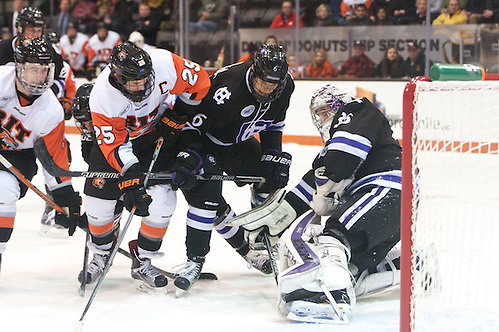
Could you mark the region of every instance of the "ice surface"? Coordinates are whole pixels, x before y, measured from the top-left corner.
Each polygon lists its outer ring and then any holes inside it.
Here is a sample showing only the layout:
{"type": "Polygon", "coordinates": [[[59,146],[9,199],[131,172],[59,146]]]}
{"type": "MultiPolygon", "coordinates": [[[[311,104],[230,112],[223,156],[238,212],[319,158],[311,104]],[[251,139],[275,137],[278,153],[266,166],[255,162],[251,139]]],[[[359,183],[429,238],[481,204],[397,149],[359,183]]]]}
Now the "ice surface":
{"type": "MultiPolygon", "coordinates": [[[[217,274],[219,281],[198,281],[184,298],[175,299],[173,281],[167,287],[169,293],[152,295],[138,291],[137,286],[141,283],[130,278],[130,260],[118,254],[112,266],[84,320],[83,331],[183,331],[288,331],[313,332],[328,331],[399,331],[399,292],[395,291],[358,301],[350,324],[346,326],[334,326],[291,322],[279,316],[276,307],[277,295],[274,277],[264,275],[254,269],[248,269],[246,262],[214,231],[204,270],[217,274]]],[[[39,236],[40,219],[45,203],[30,190],[26,197],[18,202],[18,211],[13,235],[4,252],[0,277],[0,328],[1,332],[20,331],[74,331],[94,285],[88,285],[84,299],[79,296],[77,276],[82,266],[85,234],[79,229],[72,238],[49,238],[39,236]]],[[[180,193],[177,208],[161,249],[167,254],[153,264],[170,271],[174,266],[185,262],[185,217],[187,206],[180,193]]],[[[289,188],[295,185],[310,166],[319,148],[288,144],[283,148],[293,155],[293,161],[289,188]]],[[[224,183],[225,197],[234,209],[240,213],[249,209],[249,190],[245,187],[239,188],[231,183],[224,183]]],[[[86,165],[79,154],[79,136],[69,135],[73,152],[72,170],[86,170],[86,165]]],[[[139,217],[135,217],[121,247],[126,248],[129,241],[137,236],[139,217]]],[[[43,189],[43,177],[40,171],[33,181],[38,188],[43,189]]],[[[75,189],[82,191],[83,179],[74,179],[75,189]]]]}

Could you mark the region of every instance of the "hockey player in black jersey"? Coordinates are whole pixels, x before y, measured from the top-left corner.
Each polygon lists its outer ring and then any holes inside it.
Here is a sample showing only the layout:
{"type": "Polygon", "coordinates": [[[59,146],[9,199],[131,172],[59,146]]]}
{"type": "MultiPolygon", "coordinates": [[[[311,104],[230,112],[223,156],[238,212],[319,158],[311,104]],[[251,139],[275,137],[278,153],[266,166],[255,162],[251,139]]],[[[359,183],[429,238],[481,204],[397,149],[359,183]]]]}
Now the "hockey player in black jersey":
{"type": "Polygon", "coordinates": [[[401,147],[394,138],[386,117],[366,98],[356,99],[347,90],[331,85],[327,85],[313,94],[310,106],[313,120],[326,144],[313,162],[313,168],[305,174],[299,184],[284,196],[283,190],[275,194],[265,204],[238,217],[225,221],[232,226],[241,226],[255,234],[266,228],[272,236],[280,236],[279,256],[281,269],[278,284],[280,295],[279,311],[291,320],[310,321],[347,321],[357,295],[363,295],[392,286],[400,282],[400,272],[396,265],[397,249],[390,251],[400,238],[401,147]],[[324,227],[317,223],[318,216],[328,216],[324,227]]]}
{"type": "MultiPolygon", "coordinates": [[[[252,204],[257,206],[274,190],[285,187],[288,181],[291,156],[282,150],[282,133],[285,117],[294,88],[294,82],[288,72],[288,66],[285,53],[281,46],[264,44],[256,54],[253,61],[235,64],[221,69],[211,78],[212,84],[209,92],[198,107],[191,121],[186,125],[179,141],[183,145],[203,156],[203,170],[209,174],[218,174],[263,176],[266,181],[262,184],[252,184],[253,197],[252,204]],[[260,142],[254,137],[259,134],[260,142]]],[[[227,203],[222,195],[222,183],[213,181],[199,181],[191,189],[187,183],[182,189],[189,204],[186,241],[188,261],[175,281],[179,295],[188,290],[199,277],[206,256],[209,251],[211,232],[214,227],[249,264],[267,274],[273,273],[265,251],[251,249],[244,238],[244,230],[237,227],[228,227],[221,221],[234,216],[234,212],[227,203]]],[[[186,182],[191,180],[186,174],[186,182]]]]}

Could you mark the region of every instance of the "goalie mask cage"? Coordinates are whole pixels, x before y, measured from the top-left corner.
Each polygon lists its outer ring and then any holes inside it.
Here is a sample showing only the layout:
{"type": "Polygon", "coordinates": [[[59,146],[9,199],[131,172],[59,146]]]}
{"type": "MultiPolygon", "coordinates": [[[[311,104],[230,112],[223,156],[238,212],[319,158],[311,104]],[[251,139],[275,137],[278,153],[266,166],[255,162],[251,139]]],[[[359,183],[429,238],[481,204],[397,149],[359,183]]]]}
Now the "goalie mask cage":
{"type": "Polygon", "coordinates": [[[499,148],[499,81],[467,81],[430,82],[428,78],[418,77],[408,83],[404,92],[403,111],[403,137],[402,222],[401,226],[402,252],[400,330],[404,332],[413,331],[499,331],[499,148]]]}

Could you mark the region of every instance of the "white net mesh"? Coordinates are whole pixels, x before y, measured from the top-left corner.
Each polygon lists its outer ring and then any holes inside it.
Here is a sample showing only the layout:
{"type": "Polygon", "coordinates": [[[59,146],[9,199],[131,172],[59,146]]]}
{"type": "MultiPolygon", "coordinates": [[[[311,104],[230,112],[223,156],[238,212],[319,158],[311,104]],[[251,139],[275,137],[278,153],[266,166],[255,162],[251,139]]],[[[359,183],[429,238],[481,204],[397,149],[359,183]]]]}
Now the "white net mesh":
{"type": "Polygon", "coordinates": [[[412,328],[416,331],[499,331],[498,277],[499,271],[499,82],[418,82],[414,100],[413,161],[412,176],[414,185],[412,208],[412,234],[413,244],[412,252],[413,296],[411,300],[412,328]]]}

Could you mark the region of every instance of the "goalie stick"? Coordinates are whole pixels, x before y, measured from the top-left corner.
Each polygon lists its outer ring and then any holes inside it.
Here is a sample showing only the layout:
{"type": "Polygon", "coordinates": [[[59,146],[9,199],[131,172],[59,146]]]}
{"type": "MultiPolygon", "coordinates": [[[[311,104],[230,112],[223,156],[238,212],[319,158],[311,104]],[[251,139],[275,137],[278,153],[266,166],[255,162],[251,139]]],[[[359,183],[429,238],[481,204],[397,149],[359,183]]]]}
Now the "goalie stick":
{"type": "MultiPolygon", "coordinates": [[[[43,138],[39,138],[35,141],[34,146],[35,154],[47,172],[53,176],[60,177],[66,177],[105,178],[119,178],[121,173],[113,172],[76,171],[66,170],[57,165],[48,151],[43,138]]],[[[197,180],[212,181],[235,181],[247,183],[259,183],[264,181],[264,177],[253,176],[233,175],[199,174],[195,176],[197,180]]],[[[171,180],[173,176],[173,173],[160,172],[158,173],[150,173],[149,179],[160,180],[171,180]]]]}

